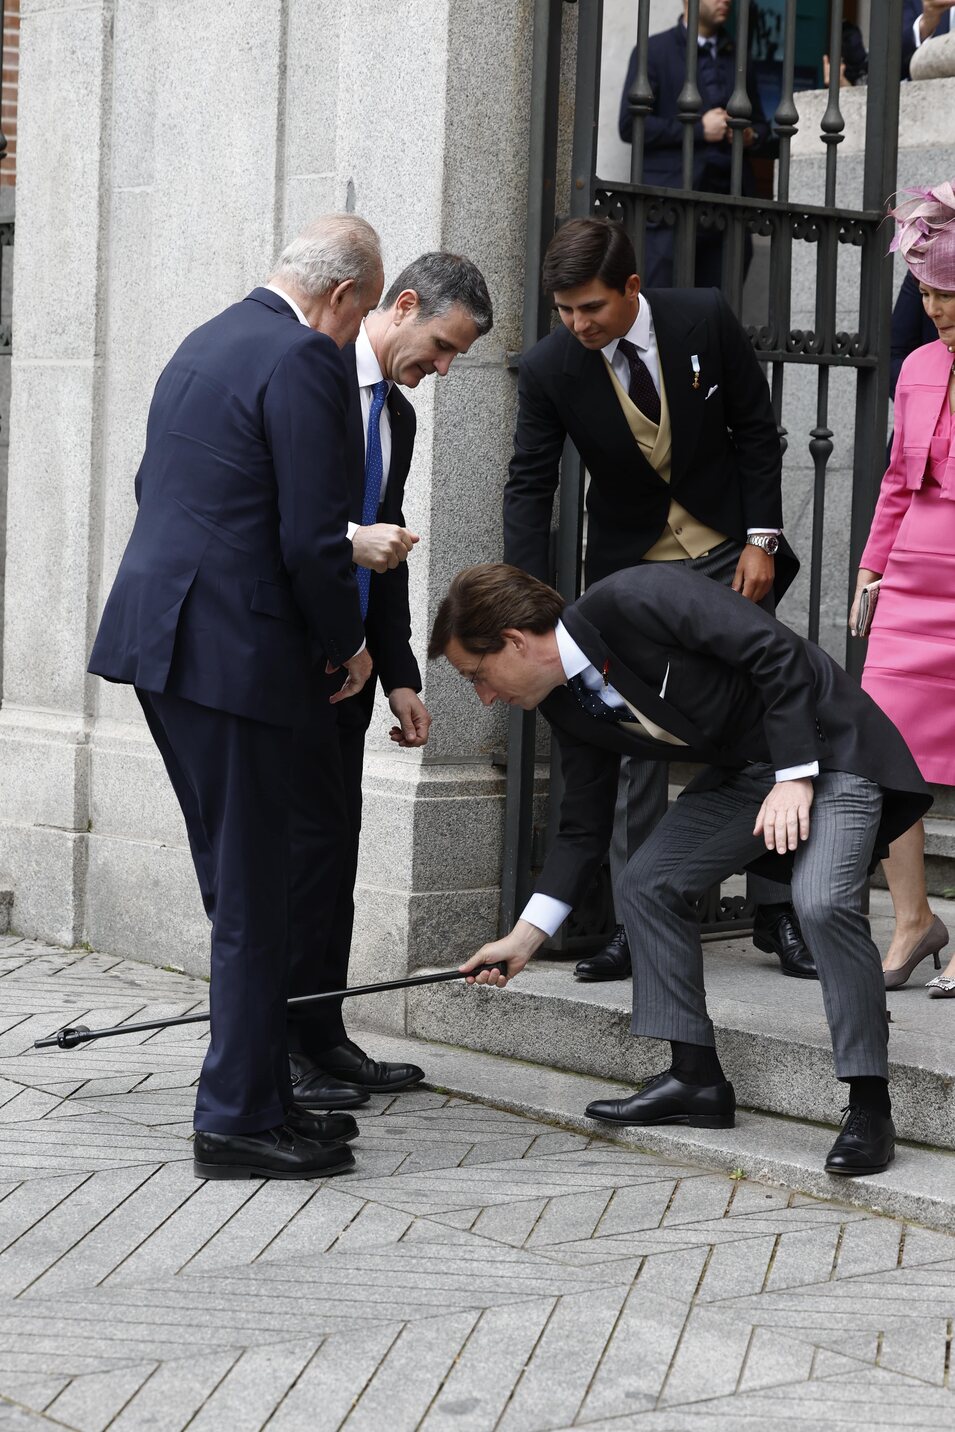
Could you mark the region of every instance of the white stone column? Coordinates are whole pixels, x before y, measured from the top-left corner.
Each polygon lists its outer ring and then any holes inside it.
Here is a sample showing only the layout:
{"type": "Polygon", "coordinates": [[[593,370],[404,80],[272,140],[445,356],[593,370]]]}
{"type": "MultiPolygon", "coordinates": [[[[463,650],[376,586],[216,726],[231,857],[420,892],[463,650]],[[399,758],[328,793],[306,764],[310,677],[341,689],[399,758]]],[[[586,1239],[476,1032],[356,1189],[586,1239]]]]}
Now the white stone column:
{"type": "MultiPolygon", "coordinates": [[[[500,559],[501,501],[513,431],[517,377],[506,368],[505,353],[520,349],[531,56],[532,0],[413,0],[396,8],[358,0],[342,15],[337,154],[338,190],[382,232],[389,280],[415,255],[436,247],[464,253],[481,267],[492,295],[496,325],[443,379],[429,379],[410,395],[418,421],[414,462],[407,487],[406,519],[422,538],[409,563],[414,642],[425,679],[424,698],[435,719],[425,752],[398,752],[386,738],[391,716],[379,695],[367,746],[364,820],[353,953],[354,977],[398,975],[412,964],[451,962],[495,934],[502,849],[503,773],[492,764],[492,752],[504,749],[504,721],[482,709],[472,690],[443,662],[429,669],[424,660],[428,630],[452,574],[471,562],[500,559]]],[[[362,1009],[362,1018],[400,1021],[400,1003],[383,999],[362,1009]]]]}
{"type": "Polygon", "coordinates": [[[15,255],[16,351],[13,362],[8,496],[3,705],[0,711],[0,867],[13,876],[19,897],[14,914],[19,926],[69,945],[80,938],[88,819],[88,694],[85,659],[94,614],[90,600],[96,573],[94,475],[102,438],[103,243],[109,144],[111,2],[23,0],[21,15],[18,212],[20,236],[15,255]]]}
{"type": "MultiPolygon", "coordinates": [[[[355,973],[396,974],[419,962],[449,959],[495,933],[501,854],[503,779],[491,756],[504,745],[505,727],[445,665],[427,671],[423,652],[437,604],[457,568],[501,553],[501,499],[513,431],[516,379],[504,356],[520,347],[533,0],[348,0],[81,0],[24,0],[20,162],[4,693],[0,717],[0,870],[15,881],[15,924],[26,932],[202,970],[209,940],[178,810],[131,691],[85,677],[88,649],[134,517],[133,485],[151,392],[160,370],[184,334],[261,281],[280,242],[316,213],[350,207],[381,231],[389,276],[423,250],[449,247],[481,265],[494,298],[496,326],[444,379],[429,379],[414,396],[419,433],[407,497],[407,520],[423,537],[411,560],[412,618],[435,728],[426,753],[399,753],[386,739],[391,716],[380,696],[369,741],[355,973]]],[[[397,1002],[382,1017],[401,1019],[397,1002]]]]}

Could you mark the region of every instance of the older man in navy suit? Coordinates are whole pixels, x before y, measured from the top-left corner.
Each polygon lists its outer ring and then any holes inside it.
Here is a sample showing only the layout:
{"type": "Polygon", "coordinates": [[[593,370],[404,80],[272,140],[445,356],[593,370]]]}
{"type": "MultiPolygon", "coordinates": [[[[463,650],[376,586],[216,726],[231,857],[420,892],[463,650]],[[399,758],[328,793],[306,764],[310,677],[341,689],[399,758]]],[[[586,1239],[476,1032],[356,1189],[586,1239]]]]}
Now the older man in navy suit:
{"type": "Polygon", "coordinates": [[[188,335],[159,377],[149,412],[145,451],[136,480],[137,518],[105,609],[90,661],[91,673],[134,686],[180,804],[207,913],[211,921],[211,1041],[200,1076],[195,1117],[195,1171],[199,1177],[315,1177],[343,1171],[354,1163],[344,1141],[358,1133],[351,1115],[312,1115],[293,1106],[286,1040],[289,874],[293,729],[309,707],[321,670],[345,669],[344,683],[326,705],[330,727],[335,703],[359,693],[371,672],[347,533],[348,501],[345,460],[348,387],[340,346],[354,340],[364,315],[379,301],[383,276],[378,238],[371,226],[351,214],[320,218],[282,252],[272,280],[188,335]]]}
{"type": "MultiPolygon", "coordinates": [[[[725,194],[730,190],[731,134],[726,107],[735,86],[736,57],[734,43],[722,28],[730,13],[732,0],[700,0],[697,81],[702,105],[700,118],[694,123],[694,189],[725,194]]],[[[649,38],[647,58],[648,76],[654,99],[652,112],[646,119],[644,135],[644,182],[653,186],[682,189],[682,152],[684,125],[679,116],[679,98],[686,79],[688,41],[684,0],[684,16],[674,27],[649,38]]],[[[673,280],[673,229],[665,224],[648,226],[642,278],[647,287],[670,287],[673,280]]],[[[695,286],[720,286],[722,281],[722,233],[701,229],[697,232],[695,286]]],[[[765,141],[770,131],[761,106],[754,70],[747,66],[747,90],[752,108],[751,121],[743,133],[746,149],[765,141]]],[[[628,97],[637,75],[637,49],[633,49],[620,103],[619,137],[629,144],[632,138],[633,116],[628,97]]],[[[743,193],[755,192],[751,166],[744,154],[743,193]]],[[[747,234],[745,263],[748,269],[753,247],[747,234]]]]}

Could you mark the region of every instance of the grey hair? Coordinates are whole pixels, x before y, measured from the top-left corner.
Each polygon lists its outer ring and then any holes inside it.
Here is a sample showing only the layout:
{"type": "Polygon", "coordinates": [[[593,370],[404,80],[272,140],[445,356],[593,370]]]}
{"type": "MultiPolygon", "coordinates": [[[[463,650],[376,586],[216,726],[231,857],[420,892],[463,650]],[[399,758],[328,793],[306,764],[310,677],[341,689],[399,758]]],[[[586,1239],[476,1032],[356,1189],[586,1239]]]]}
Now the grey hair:
{"type": "Polygon", "coordinates": [[[455,304],[463,307],[477,328],[479,336],[487,333],[493,325],[493,307],[483,275],[474,263],[459,255],[441,251],[425,253],[411,262],[392,283],[380,304],[381,309],[390,308],[404,290],[412,290],[417,294],[419,302],[418,321],[445,314],[455,304]]]}
{"type": "Polygon", "coordinates": [[[271,278],[285,279],[309,298],[320,297],[348,279],[353,279],[360,290],[375,282],[382,266],[380,240],[374,228],[365,220],[354,214],[341,213],[323,216],[313,221],[285,246],[276,261],[271,278]]]}

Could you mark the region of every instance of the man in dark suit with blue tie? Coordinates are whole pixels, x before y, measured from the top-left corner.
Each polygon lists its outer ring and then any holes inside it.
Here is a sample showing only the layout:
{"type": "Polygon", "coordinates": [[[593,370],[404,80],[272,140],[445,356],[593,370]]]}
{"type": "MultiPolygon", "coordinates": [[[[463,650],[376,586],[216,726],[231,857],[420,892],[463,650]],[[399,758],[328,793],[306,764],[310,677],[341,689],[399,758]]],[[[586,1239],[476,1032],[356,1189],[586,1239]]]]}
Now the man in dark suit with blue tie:
{"type": "Polygon", "coordinates": [[[952,12],[955,7],[955,0],[904,0],[903,9],[901,62],[903,79],[910,78],[910,63],[917,49],[928,40],[936,36],[946,35],[952,32],[952,12]]]}
{"type": "Polygon", "coordinates": [[[195,1114],[195,1170],[198,1177],[319,1177],[354,1165],[345,1141],[358,1132],[350,1115],[315,1116],[293,1105],[286,1040],[289,868],[294,728],[309,708],[318,668],[346,670],[326,707],[330,726],[336,704],[359,693],[371,672],[347,534],[346,447],[348,383],[340,351],[380,296],[383,278],[378,238],[369,224],[353,215],[332,215],[315,222],[280,254],[272,280],[188,335],[159,377],[149,412],[145,451],[136,479],[138,515],[102,617],[89,665],[90,672],[134,687],[181,807],[205,907],[211,921],[211,1039],[200,1077],[195,1114]]]}
{"type": "MultiPolygon", "coordinates": [[[[428,375],[446,376],[454,360],[492,327],[492,305],[483,276],[471,261],[453,253],[431,252],[412,261],[392,283],[379,308],[365,319],[354,345],[343,350],[350,391],[346,464],[349,484],[349,526],[368,644],[376,669],[357,699],[336,706],[336,729],[330,741],[321,719],[304,722],[296,733],[295,811],[292,842],[291,995],[337,990],[347,986],[361,822],[364,745],[372,714],[377,677],[395,720],[389,736],[401,748],[419,748],[427,742],[431,718],[420,697],[421,679],[411,642],[407,560],[418,538],[406,525],[402,502],[414,448],[416,412],[400,389],[414,389],[428,375]],[[324,812],[340,805],[341,818],[329,823],[324,812]]],[[[324,1001],[289,1018],[289,1042],[296,1102],[310,1108],[353,1109],[368,1101],[370,1091],[394,1093],[420,1082],[424,1075],[419,1067],[374,1059],[346,1035],[341,1001],[324,1001]]],[[[319,713],[328,700],[319,694],[319,713]]]]}
{"type": "MultiPolygon", "coordinates": [[[[726,107],[735,87],[736,48],[723,27],[731,9],[731,0],[700,0],[697,83],[701,98],[701,113],[694,125],[694,189],[727,195],[730,189],[731,137],[726,107]]],[[[679,117],[679,101],[686,79],[688,41],[684,0],[684,16],[674,27],[649,38],[647,58],[648,77],[654,96],[652,112],[646,117],[644,133],[644,184],[682,189],[682,153],[684,124],[679,117]]],[[[664,224],[647,226],[642,279],[647,287],[670,287],[673,280],[673,228],[664,224]]],[[[697,230],[695,286],[721,286],[723,234],[713,228],[697,230]]],[[[747,66],[747,91],[752,109],[751,122],[743,132],[746,150],[766,140],[770,131],[761,106],[754,68],[747,66]]],[[[636,47],[631,56],[620,105],[619,131],[622,141],[630,144],[634,120],[628,96],[636,78],[638,57],[636,47]]],[[[743,159],[743,193],[754,193],[754,179],[747,155],[743,159]]],[[[752,241],[746,235],[745,262],[747,269],[752,255],[752,241]]]]}

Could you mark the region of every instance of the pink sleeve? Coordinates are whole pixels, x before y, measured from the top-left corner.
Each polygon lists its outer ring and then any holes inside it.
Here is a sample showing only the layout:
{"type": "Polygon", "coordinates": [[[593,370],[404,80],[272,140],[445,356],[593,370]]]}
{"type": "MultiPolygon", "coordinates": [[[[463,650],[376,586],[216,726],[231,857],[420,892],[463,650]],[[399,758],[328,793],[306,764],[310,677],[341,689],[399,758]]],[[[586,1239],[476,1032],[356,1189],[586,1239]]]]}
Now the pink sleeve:
{"type": "Polygon", "coordinates": [[[902,458],[903,444],[903,420],[898,404],[896,410],[897,422],[894,433],[889,465],[884,475],[867,542],[860,561],[860,567],[883,574],[903,518],[911,502],[912,491],[905,486],[902,458]]]}

